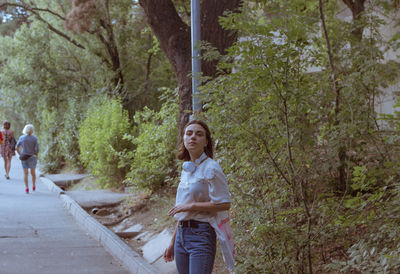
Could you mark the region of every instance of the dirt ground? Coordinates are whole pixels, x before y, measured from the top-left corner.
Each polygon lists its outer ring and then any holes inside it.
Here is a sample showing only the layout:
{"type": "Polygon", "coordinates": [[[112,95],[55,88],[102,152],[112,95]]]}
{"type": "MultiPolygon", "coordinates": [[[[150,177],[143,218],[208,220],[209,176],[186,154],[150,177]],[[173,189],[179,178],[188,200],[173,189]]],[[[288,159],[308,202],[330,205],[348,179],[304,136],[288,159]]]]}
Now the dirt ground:
{"type": "MultiPolygon", "coordinates": [[[[169,193],[162,192],[154,194],[151,198],[142,193],[136,193],[130,197],[124,200],[121,204],[110,207],[101,208],[94,214],[92,209],[87,209],[87,212],[105,226],[114,231],[122,222],[130,224],[141,224],[143,228],[141,232],[145,231],[156,234],[161,232],[166,228],[173,232],[176,223],[174,219],[168,216],[167,213],[172,205],[174,204],[175,197],[175,193],[169,193]]],[[[218,246],[216,259],[213,274],[227,274],[229,273],[222,258],[221,252],[218,246]]],[[[71,190],[91,190],[99,188],[89,177],[71,188],[71,190]]],[[[134,239],[135,238],[121,238],[138,253],[142,254],[141,248],[144,243],[134,239]]]]}
{"type": "MultiPolygon", "coordinates": [[[[143,230],[158,233],[167,228],[172,232],[175,226],[175,222],[173,218],[166,216],[169,209],[169,205],[167,205],[165,200],[154,199],[152,200],[146,199],[136,202],[132,206],[130,201],[121,204],[112,208],[110,211],[119,212],[119,214],[114,212],[113,216],[124,215],[130,205],[131,213],[124,218],[113,217],[116,221],[129,219],[131,223],[143,225],[143,230]]],[[[217,252],[216,260],[213,273],[218,274],[226,274],[230,273],[227,271],[219,250],[217,252]]],[[[128,245],[134,249],[137,253],[142,254],[141,248],[143,243],[132,238],[130,239],[123,239],[128,245]]],[[[104,218],[96,215],[90,214],[101,222],[104,222],[104,218]]],[[[112,229],[112,226],[107,226],[111,229],[112,229]]],[[[111,221],[107,218],[107,222],[111,221]]],[[[172,198],[167,200],[173,200],[172,198]]]]}

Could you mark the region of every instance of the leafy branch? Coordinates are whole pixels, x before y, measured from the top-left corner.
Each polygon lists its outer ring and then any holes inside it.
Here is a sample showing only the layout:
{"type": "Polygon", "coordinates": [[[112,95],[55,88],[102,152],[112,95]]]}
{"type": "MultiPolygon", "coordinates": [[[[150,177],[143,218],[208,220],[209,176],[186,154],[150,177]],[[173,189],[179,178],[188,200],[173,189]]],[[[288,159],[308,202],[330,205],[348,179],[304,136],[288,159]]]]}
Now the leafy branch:
{"type": "Polygon", "coordinates": [[[34,7],[36,6],[31,6],[26,4],[22,1],[20,2],[23,4],[11,3],[7,2],[0,5],[0,9],[8,7],[17,7],[29,12],[33,15],[40,21],[46,24],[47,26],[50,30],[66,40],[76,46],[82,49],[85,49],[85,47],[77,41],[69,36],[67,34],[56,28],[42,17],[39,12],[46,12],[51,14],[55,16],[64,21],[65,21],[65,18],[59,14],[49,9],[34,7]]]}

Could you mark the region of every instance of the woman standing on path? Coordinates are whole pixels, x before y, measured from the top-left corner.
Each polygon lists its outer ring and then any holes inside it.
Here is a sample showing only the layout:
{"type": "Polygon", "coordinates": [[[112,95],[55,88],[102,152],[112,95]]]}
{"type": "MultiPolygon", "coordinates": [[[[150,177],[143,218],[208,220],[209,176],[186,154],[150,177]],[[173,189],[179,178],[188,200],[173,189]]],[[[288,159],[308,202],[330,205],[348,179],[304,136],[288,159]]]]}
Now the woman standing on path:
{"type": "MultiPolygon", "coordinates": [[[[179,274],[212,274],[216,250],[216,235],[219,238],[225,259],[227,254],[224,249],[226,241],[219,226],[218,213],[229,210],[231,200],[225,176],[219,164],[213,160],[213,144],[209,128],[204,122],[197,120],[192,120],[185,126],[183,139],[180,144],[177,159],[184,160],[180,183],[178,187],[175,206],[169,211],[168,216],[174,216],[178,222],[170,244],[164,253],[164,261],[170,261],[175,260],[179,274]]],[[[228,265],[230,269],[233,265],[233,245],[230,251],[231,256],[228,265]]]]}
{"type": "Polygon", "coordinates": [[[35,187],[36,177],[35,171],[37,163],[37,157],[39,150],[38,142],[36,137],[32,135],[34,129],[33,125],[29,124],[24,127],[22,132],[24,135],[20,137],[16,145],[16,149],[20,157],[24,173],[24,180],[26,188],[26,193],[29,194],[28,175],[28,170],[29,168],[32,178],[32,191],[35,191],[35,187]]]}
{"type": "Polygon", "coordinates": [[[11,162],[12,158],[15,154],[15,144],[14,133],[10,128],[11,125],[9,121],[5,121],[3,124],[3,129],[1,132],[4,140],[1,144],[1,154],[4,160],[5,175],[6,179],[10,179],[9,174],[11,166],[11,162]]]}

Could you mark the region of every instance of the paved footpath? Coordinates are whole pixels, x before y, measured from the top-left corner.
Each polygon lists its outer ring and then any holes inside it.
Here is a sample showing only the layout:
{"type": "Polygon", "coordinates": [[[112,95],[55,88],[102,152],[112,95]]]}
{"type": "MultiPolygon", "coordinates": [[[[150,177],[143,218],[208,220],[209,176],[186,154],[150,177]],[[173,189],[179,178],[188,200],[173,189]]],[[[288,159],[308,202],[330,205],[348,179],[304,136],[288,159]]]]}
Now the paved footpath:
{"type": "Polygon", "coordinates": [[[99,242],[91,238],[83,228],[79,226],[71,215],[66,211],[58,197],[47,188],[44,184],[37,180],[36,191],[32,192],[30,177],[30,194],[25,194],[25,188],[23,180],[23,172],[20,162],[17,157],[13,157],[10,180],[6,180],[4,176],[4,163],[2,158],[0,162],[0,274],[12,273],[25,274],[47,273],[51,274],[92,273],[100,274],[129,273],[126,268],[109,254],[99,242]]]}

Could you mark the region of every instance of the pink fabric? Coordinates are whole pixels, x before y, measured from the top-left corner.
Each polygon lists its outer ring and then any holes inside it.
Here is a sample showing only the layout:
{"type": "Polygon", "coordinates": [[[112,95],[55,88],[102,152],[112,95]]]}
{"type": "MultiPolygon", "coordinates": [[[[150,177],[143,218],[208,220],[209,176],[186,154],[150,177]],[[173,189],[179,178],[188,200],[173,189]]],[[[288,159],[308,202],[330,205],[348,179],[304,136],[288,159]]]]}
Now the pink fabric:
{"type": "Polygon", "coordinates": [[[11,147],[10,141],[12,137],[12,132],[8,130],[5,130],[1,132],[3,138],[2,139],[4,138],[3,142],[1,144],[1,148],[0,146],[1,152],[1,154],[3,158],[7,157],[7,158],[15,155],[15,152],[11,147]]]}
{"type": "Polygon", "coordinates": [[[218,224],[219,229],[223,232],[228,242],[230,248],[230,252],[232,253],[233,258],[235,257],[235,253],[233,240],[232,231],[230,225],[230,220],[228,216],[227,218],[220,220],[220,222],[218,224]]]}
{"type": "Polygon", "coordinates": [[[227,266],[230,271],[232,270],[235,264],[235,253],[233,237],[232,231],[230,225],[229,211],[221,211],[217,212],[217,216],[214,220],[210,220],[210,223],[214,228],[220,243],[220,245],[224,260],[227,266]]]}

